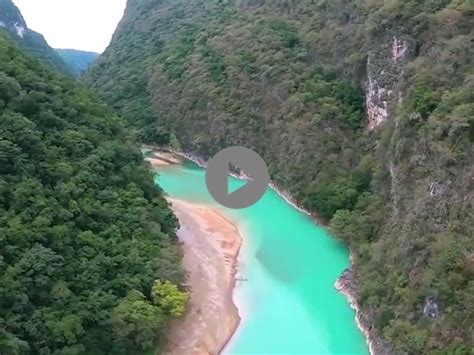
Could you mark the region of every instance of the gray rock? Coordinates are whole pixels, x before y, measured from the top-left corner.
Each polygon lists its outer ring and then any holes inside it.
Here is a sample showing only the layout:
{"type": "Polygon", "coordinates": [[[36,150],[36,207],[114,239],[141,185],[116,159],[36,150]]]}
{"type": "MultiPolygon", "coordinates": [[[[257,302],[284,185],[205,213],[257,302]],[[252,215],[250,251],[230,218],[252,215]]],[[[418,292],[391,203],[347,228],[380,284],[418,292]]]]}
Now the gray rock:
{"type": "Polygon", "coordinates": [[[426,316],[432,318],[438,318],[440,314],[440,308],[437,302],[431,297],[427,297],[425,301],[425,303],[423,311],[424,316],[426,316]]]}

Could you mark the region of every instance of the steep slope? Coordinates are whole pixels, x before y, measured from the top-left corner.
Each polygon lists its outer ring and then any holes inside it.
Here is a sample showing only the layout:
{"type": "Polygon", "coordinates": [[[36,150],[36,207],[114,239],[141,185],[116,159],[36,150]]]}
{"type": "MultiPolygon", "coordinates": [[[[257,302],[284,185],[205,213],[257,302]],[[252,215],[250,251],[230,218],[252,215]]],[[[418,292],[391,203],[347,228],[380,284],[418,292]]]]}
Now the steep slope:
{"type": "Polygon", "coordinates": [[[79,76],[83,74],[98,57],[99,53],[83,51],[71,49],[55,49],[56,52],[69,67],[75,76],[79,76]]]}
{"type": "Polygon", "coordinates": [[[175,233],[177,222],[162,194],[155,186],[149,168],[144,162],[140,151],[129,138],[117,117],[105,106],[93,98],[91,94],[69,80],[60,78],[18,49],[5,34],[0,34],[0,354],[129,354],[152,348],[162,334],[168,320],[182,311],[186,295],[174,286],[182,281],[181,258],[175,233]]]}
{"type": "Polygon", "coordinates": [[[417,354],[444,351],[467,353],[474,347],[474,237],[474,111],[473,50],[474,8],[468,0],[432,0],[376,1],[369,0],[311,1],[302,0],[262,1],[147,1],[129,0],[126,12],[110,46],[90,71],[85,81],[123,115],[145,141],[172,145],[207,158],[225,146],[244,145],[259,152],[268,163],[273,181],[293,194],[302,205],[327,220],[334,234],[349,244],[354,254],[356,295],[368,327],[383,341],[388,352],[417,354]]]}
{"type": "Polygon", "coordinates": [[[28,28],[26,23],[21,13],[11,0],[0,0],[0,30],[5,30],[11,34],[12,38],[15,42],[34,56],[44,64],[53,69],[65,75],[71,75],[71,70],[66,64],[48,44],[42,35],[28,28]]]}

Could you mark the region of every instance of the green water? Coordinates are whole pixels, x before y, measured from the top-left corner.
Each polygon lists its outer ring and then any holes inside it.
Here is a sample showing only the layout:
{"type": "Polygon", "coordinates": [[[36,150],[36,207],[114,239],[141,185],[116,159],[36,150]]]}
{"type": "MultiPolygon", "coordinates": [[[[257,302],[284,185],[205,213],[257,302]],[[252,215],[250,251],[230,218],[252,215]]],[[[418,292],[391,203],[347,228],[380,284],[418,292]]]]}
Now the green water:
{"type": "MultiPolygon", "coordinates": [[[[355,324],[355,314],[344,297],[334,287],[335,280],[349,264],[349,254],[346,248],[329,236],[308,217],[289,205],[270,188],[256,205],[243,210],[229,210],[215,204],[205,186],[204,170],[190,163],[183,166],[160,167],[156,181],[171,197],[193,202],[213,204],[235,223],[243,235],[243,245],[240,255],[238,276],[249,280],[237,283],[234,298],[242,319],[241,325],[225,350],[224,354],[369,354],[364,337],[355,324]]],[[[230,185],[234,188],[245,183],[231,177],[230,185]]]]}

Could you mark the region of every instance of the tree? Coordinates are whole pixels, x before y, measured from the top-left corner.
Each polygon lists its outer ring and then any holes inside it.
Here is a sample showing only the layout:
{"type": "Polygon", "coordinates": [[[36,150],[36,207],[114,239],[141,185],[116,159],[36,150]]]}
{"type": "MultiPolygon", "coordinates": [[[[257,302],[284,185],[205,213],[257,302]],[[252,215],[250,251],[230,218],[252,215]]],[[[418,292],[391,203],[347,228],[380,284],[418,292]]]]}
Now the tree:
{"type": "Polygon", "coordinates": [[[147,301],[143,295],[150,297],[150,289],[157,276],[179,285],[183,279],[178,242],[176,235],[177,221],[160,189],[155,186],[152,174],[141,156],[138,145],[113,113],[84,88],[49,71],[13,45],[5,33],[0,32],[0,352],[7,354],[62,354],[107,353],[128,354],[155,346],[172,315],[147,301]],[[123,299],[133,289],[139,294],[139,298],[123,299]],[[110,337],[111,324],[114,331],[110,337]]]}
{"type": "Polygon", "coordinates": [[[151,304],[146,301],[144,296],[137,291],[133,295],[125,299],[114,309],[112,319],[112,325],[119,342],[123,343],[129,351],[136,349],[146,350],[154,347],[157,338],[157,334],[161,332],[165,319],[163,312],[160,308],[151,304]]]}
{"type": "Polygon", "coordinates": [[[175,151],[179,151],[181,150],[181,146],[178,139],[174,133],[173,132],[170,136],[169,141],[170,147],[175,151]]]}
{"type": "Polygon", "coordinates": [[[188,297],[187,293],[179,290],[177,286],[166,280],[163,284],[160,280],[156,280],[152,288],[152,295],[153,303],[158,306],[166,312],[174,317],[179,317],[184,313],[188,297]]]}

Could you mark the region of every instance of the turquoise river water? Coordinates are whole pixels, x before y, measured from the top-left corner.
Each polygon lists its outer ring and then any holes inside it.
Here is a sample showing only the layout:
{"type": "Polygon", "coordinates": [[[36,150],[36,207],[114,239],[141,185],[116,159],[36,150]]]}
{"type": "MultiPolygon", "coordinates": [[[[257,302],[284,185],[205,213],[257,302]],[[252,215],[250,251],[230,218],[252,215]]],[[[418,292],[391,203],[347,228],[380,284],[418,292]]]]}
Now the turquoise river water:
{"type": "MultiPolygon", "coordinates": [[[[239,268],[238,277],[249,281],[237,282],[233,297],[243,321],[223,353],[228,354],[368,354],[368,349],[363,335],[356,325],[354,312],[343,295],[334,288],[335,281],[349,264],[348,249],[331,237],[309,217],[289,205],[270,188],[256,205],[242,210],[231,210],[218,206],[209,194],[205,184],[205,171],[191,163],[180,166],[171,166],[159,168],[156,181],[169,196],[191,202],[212,205],[237,225],[243,237],[243,243],[239,258],[239,268]]],[[[235,189],[245,182],[229,177],[231,187],[235,189]]]]}

